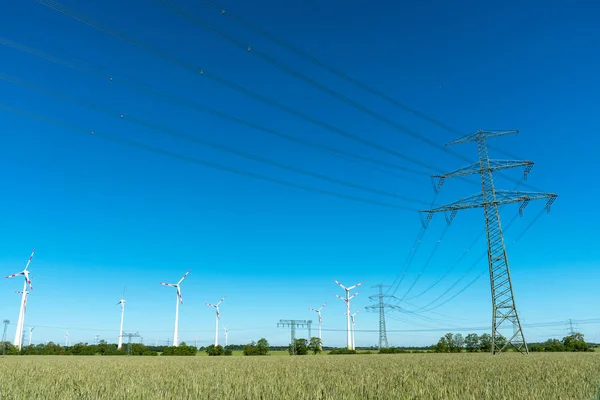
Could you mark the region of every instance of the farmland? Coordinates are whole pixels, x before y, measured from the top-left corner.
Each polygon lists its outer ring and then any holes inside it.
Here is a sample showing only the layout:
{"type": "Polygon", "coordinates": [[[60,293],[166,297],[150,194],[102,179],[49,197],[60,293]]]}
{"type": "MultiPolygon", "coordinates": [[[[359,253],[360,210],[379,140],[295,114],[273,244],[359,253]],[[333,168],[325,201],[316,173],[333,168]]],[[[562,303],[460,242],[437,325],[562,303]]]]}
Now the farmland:
{"type": "Polygon", "coordinates": [[[176,399],[191,398],[214,399],[467,399],[592,399],[597,397],[600,384],[600,353],[543,353],[526,356],[509,352],[492,358],[489,354],[426,354],[276,357],[144,357],[8,356],[0,359],[0,398],[5,399],[46,399],[50,398],[73,399],[176,399]]]}

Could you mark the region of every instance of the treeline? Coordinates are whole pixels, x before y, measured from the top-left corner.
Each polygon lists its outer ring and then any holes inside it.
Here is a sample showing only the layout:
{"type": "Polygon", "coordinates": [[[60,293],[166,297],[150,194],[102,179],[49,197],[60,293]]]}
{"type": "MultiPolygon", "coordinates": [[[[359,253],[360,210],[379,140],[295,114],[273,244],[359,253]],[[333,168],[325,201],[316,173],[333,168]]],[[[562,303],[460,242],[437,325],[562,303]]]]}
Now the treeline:
{"type": "MultiPolygon", "coordinates": [[[[474,333],[468,334],[466,337],[459,333],[448,333],[442,336],[436,345],[432,346],[432,350],[438,353],[456,353],[464,351],[471,352],[490,352],[492,348],[492,337],[488,334],[478,335],[474,333]]],[[[496,343],[501,347],[506,344],[507,339],[500,334],[496,339],[496,343]]]]}
{"type": "Polygon", "coordinates": [[[542,343],[534,343],[529,346],[529,350],[533,352],[582,352],[593,351],[591,345],[584,340],[584,335],[580,333],[575,333],[565,337],[561,340],[555,339],[549,339],[542,343]]]}
{"type": "MultiPolygon", "coordinates": [[[[469,352],[490,352],[492,348],[492,337],[488,334],[478,335],[474,333],[469,334],[465,337],[461,334],[448,333],[441,337],[437,344],[432,346],[432,350],[438,353],[456,353],[464,351],[469,352]]],[[[549,339],[543,343],[529,344],[529,350],[533,352],[541,352],[545,351],[552,352],[561,352],[590,351],[592,346],[584,341],[584,335],[580,333],[576,333],[565,337],[561,340],[555,339],[549,339]]],[[[506,344],[507,340],[504,336],[500,335],[496,337],[496,342],[498,346],[502,347],[506,344]]]]}
{"type": "Polygon", "coordinates": [[[8,355],[80,355],[84,356],[105,355],[109,355],[114,356],[132,354],[130,355],[153,356],[159,355],[156,351],[151,350],[145,345],[136,343],[132,343],[130,349],[130,354],[128,351],[128,345],[124,345],[121,350],[117,349],[117,345],[104,342],[97,344],[78,343],[72,346],[64,347],[58,344],[51,342],[43,344],[24,346],[20,350],[10,342],[1,342],[0,353],[8,355]]]}
{"type": "Polygon", "coordinates": [[[188,346],[185,342],[181,342],[178,346],[168,346],[163,348],[161,355],[166,356],[195,356],[198,350],[195,346],[188,346]]]}

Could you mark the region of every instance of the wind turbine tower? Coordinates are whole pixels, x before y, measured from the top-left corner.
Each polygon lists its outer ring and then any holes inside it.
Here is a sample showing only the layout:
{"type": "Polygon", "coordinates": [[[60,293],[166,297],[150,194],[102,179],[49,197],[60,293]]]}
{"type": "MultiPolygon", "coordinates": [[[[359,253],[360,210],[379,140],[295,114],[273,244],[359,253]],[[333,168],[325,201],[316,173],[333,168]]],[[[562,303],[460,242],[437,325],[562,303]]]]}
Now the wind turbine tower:
{"type": "Polygon", "coordinates": [[[29,328],[29,336],[28,345],[31,346],[32,344],[32,335],[33,331],[35,328],[36,327],[33,327],[29,328]]]}
{"type": "Polygon", "coordinates": [[[123,330],[124,316],[125,302],[126,302],[124,298],[125,288],[121,299],[117,304],[118,306],[120,303],[122,309],[121,313],[120,326],[118,342],[118,350],[122,349],[123,330]]]}
{"type": "Polygon", "coordinates": [[[180,280],[176,284],[172,284],[160,282],[161,285],[171,287],[176,287],[176,304],[175,323],[174,327],[173,346],[178,346],[178,323],[179,309],[179,305],[183,303],[180,286],[182,282],[187,276],[191,272],[188,270],[180,280]]]}
{"type": "Polygon", "coordinates": [[[350,303],[351,299],[360,294],[357,292],[351,296],[350,295],[351,290],[360,286],[364,283],[362,282],[350,287],[346,287],[336,280],[333,281],[340,286],[345,292],[345,298],[335,294],[335,296],[342,300],[346,302],[347,327],[347,349],[351,350],[353,349],[351,333],[351,320],[350,303]]]}
{"type": "Polygon", "coordinates": [[[215,338],[215,343],[214,341],[215,348],[218,344],[218,330],[220,317],[220,313],[219,306],[223,301],[226,297],[225,295],[217,304],[204,303],[208,306],[213,307],[216,309],[216,319],[215,338]]]}
{"type": "Polygon", "coordinates": [[[69,335],[68,330],[65,335],[65,347],[68,347],[69,345],[69,335]]]}
{"type": "Polygon", "coordinates": [[[350,315],[352,326],[352,350],[355,350],[355,317],[358,313],[359,312],[358,309],[355,313],[350,315]]]}
{"type": "Polygon", "coordinates": [[[322,309],[326,306],[326,303],[323,303],[321,307],[318,309],[310,308],[308,309],[317,312],[318,316],[318,326],[319,336],[318,336],[321,342],[321,349],[322,347],[322,317],[321,313],[322,309]]]}
{"type": "Polygon", "coordinates": [[[22,297],[18,320],[15,335],[14,342],[14,346],[21,350],[22,346],[23,338],[23,331],[27,297],[29,293],[27,289],[28,284],[30,290],[33,290],[31,283],[30,276],[30,272],[28,269],[35,252],[35,248],[31,254],[23,271],[7,276],[5,277],[8,279],[22,275],[24,276],[24,284],[23,289],[20,293],[22,297]]]}

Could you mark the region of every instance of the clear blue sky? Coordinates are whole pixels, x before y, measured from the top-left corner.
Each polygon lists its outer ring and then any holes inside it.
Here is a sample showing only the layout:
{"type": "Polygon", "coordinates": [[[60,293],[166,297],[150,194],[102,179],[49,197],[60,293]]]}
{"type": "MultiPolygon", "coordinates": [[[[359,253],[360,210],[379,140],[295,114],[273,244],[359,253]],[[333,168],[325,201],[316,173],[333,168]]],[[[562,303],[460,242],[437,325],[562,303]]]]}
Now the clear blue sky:
{"type": "MultiPolygon", "coordinates": [[[[150,341],[172,337],[175,290],[157,285],[159,281],[176,282],[188,268],[192,271],[182,287],[184,303],[180,310],[181,339],[207,345],[213,339],[214,310],[203,304],[227,296],[222,308],[222,323],[230,329],[229,343],[243,343],[266,336],[272,344],[287,344],[289,331],[275,327],[279,319],[317,319],[307,308],[326,302],[324,328],[345,329],[344,304],[333,295],[342,293],[332,279],[348,284],[365,281],[351,308],[360,310],[356,329],[377,330],[377,315],[364,312],[375,284],[392,282],[401,270],[421,223],[416,211],[381,207],[271,183],[103,140],[104,134],[140,142],[162,150],[316,188],[417,209],[420,205],[331,183],[206,147],[130,122],[135,118],[312,172],[428,202],[434,197],[427,175],[390,174],[365,163],[350,162],[326,152],[297,144],[110,82],[107,76],[130,77],[181,99],[208,106],[265,127],[386,162],[426,171],[423,167],[344,138],[117,39],[32,0],[7,5],[0,16],[0,36],[68,61],[108,71],[104,79],[0,45],[1,72],[68,96],[118,111],[111,115],[1,80],[2,104],[96,131],[94,136],[0,110],[2,125],[2,240],[0,244],[0,270],[4,276],[21,270],[33,246],[39,249],[31,265],[35,291],[30,295],[26,326],[36,326],[34,342],[53,340],[62,343],[67,329],[72,341],[116,340],[120,312],[116,303],[127,286],[125,331],[137,331],[150,341]]],[[[598,106],[600,55],[599,6],[590,2],[508,2],[493,5],[472,1],[449,4],[442,1],[369,4],[357,1],[228,1],[225,8],[369,85],[465,133],[480,129],[520,129],[519,135],[494,140],[494,146],[536,163],[527,183],[560,196],[550,215],[544,215],[515,243],[544,204],[531,204],[506,233],[517,304],[524,324],[598,317],[598,214],[587,210],[597,198],[598,106]]],[[[425,144],[341,102],[154,3],[138,0],[85,2],[65,0],[63,4],[191,64],[353,134],[447,171],[463,166],[465,160],[425,144]]],[[[457,136],[402,110],[338,78],[193,0],[172,0],[241,41],[441,145],[457,136]]],[[[396,295],[402,296],[423,270],[408,297],[421,293],[450,267],[484,228],[482,210],[460,212],[429,263],[425,264],[445,226],[441,215],[435,217],[396,295]]],[[[432,313],[410,314],[394,313],[387,323],[390,330],[489,326],[491,306],[486,263],[480,261],[441,302],[484,273],[471,287],[432,313]]],[[[462,277],[485,248],[481,239],[468,255],[441,283],[410,303],[424,307],[462,277]]],[[[19,280],[0,281],[0,317],[17,321],[19,280]]],[[[430,344],[445,332],[389,332],[389,342],[395,345],[430,344]]],[[[448,180],[437,200],[438,204],[476,193],[478,185],[448,180]]],[[[566,324],[542,328],[524,328],[528,341],[565,336],[566,324]]],[[[326,345],[344,345],[345,332],[326,331],[323,338],[326,345]]],[[[357,331],[357,346],[377,344],[377,333],[357,331]]],[[[600,341],[597,323],[577,326],[591,340],[600,341]]],[[[474,161],[475,145],[462,145],[451,150],[474,161]]],[[[505,223],[517,213],[518,205],[502,209],[505,223]]],[[[499,177],[497,186],[512,190],[515,183],[499,177]]],[[[508,171],[517,180],[521,171],[508,171]]]]}

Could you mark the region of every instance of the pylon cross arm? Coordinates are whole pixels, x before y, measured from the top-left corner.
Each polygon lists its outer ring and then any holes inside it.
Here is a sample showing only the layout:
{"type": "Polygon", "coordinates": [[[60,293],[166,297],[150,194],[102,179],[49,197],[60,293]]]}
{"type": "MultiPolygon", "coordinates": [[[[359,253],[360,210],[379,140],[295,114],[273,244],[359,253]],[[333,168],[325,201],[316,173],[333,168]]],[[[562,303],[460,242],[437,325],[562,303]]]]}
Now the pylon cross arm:
{"type": "Polygon", "coordinates": [[[423,213],[433,213],[453,211],[474,208],[481,208],[485,206],[498,205],[502,205],[544,199],[554,200],[558,195],[550,193],[515,191],[501,190],[495,190],[496,200],[491,204],[486,202],[483,194],[479,194],[463,198],[455,202],[432,209],[419,211],[423,213]]]}
{"type": "Polygon", "coordinates": [[[442,175],[434,175],[433,178],[443,179],[448,178],[477,174],[487,171],[492,171],[501,170],[523,166],[530,170],[534,163],[532,161],[522,160],[489,160],[489,165],[484,166],[483,169],[479,161],[470,165],[442,175]]]}
{"type": "Polygon", "coordinates": [[[452,145],[465,143],[470,142],[478,141],[482,139],[485,139],[518,133],[518,130],[480,130],[470,134],[469,134],[446,144],[447,146],[452,145]]]}

